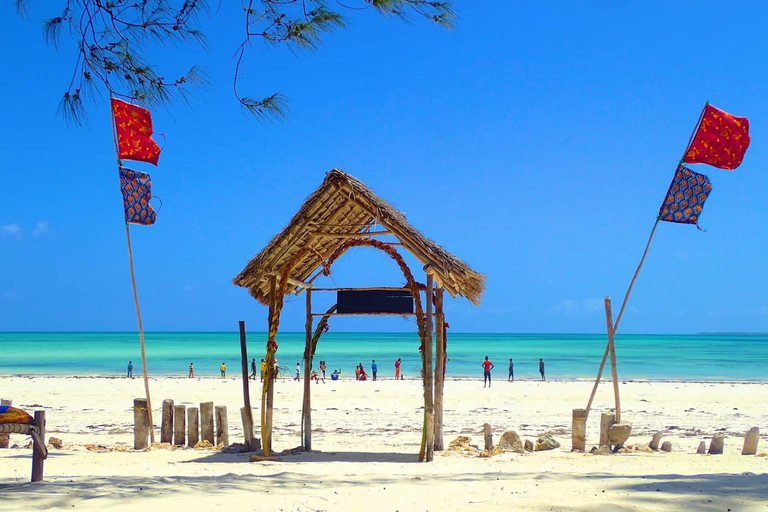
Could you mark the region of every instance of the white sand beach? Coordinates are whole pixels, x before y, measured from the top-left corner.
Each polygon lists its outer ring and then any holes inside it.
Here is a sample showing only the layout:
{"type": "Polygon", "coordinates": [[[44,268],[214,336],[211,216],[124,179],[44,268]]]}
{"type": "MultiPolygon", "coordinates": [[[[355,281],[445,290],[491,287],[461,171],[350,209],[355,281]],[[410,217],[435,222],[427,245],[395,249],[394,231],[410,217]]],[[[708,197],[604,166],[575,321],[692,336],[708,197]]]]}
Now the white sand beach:
{"type": "MultiPolygon", "coordinates": [[[[43,483],[30,484],[31,449],[17,447],[0,451],[0,510],[60,509],[119,510],[206,510],[234,507],[244,510],[306,511],[323,510],[441,511],[456,510],[768,510],[768,456],[768,440],[763,434],[757,456],[741,456],[744,434],[753,425],[768,433],[767,383],[622,382],[622,419],[634,425],[628,444],[647,444],[655,430],[669,430],[664,439],[673,443],[673,452],[598,455],[571,453],[571,409],[586,406],[591,382],[495,381],[491,389],[483,389],[481,381],[447,381],[445,396],[445,445],[460,435],[471,436],[473,444],[483,448],[482,424],[491,423],[496,442],[505,430],[515,430],[526,440],[548,432],[562,444],[559,449],[522,455],[507,453],[487,458],[461,456],[450,451],[436,453],[434,463],[417,463],[422,421],[422,388],[419,380],[364,382],[345,380],[313,385],[313,452],[284,455],[274,462],[250,462],[247,454],[188,449],[133,451],[133,398],[143,397],[142,378],[15,377],[0,377],[0,396],[29,411],[46,409],[48,435],[63,439],[63,449],[50,448],[43,483]],[[726,434],[724,455],[695,455],[697,445],[719,431],[726,434]],[[107,451],[90,451],[85,445],[103,446],[107,451]]],[[[151,383],[155,425],[159,425],[162,399],[189,406],[208,400],[228,408],[230,443],[243,441],[239,410],[242,405],[242,380],[237,378],[152,378],[151,383]]],[[[282,379],[276,385],[274,447],[276,451],[298,447],[302,384],[282,379]]],[[[587,449],[598,443],[600,412],[614,406],[611,383],[605,381],[601,386],[588,421],[587,449]]],[[[257,422],[261,385],[250,384],[257,422]]],[[[11,445],[27,445],[28,437],[12,434],[11,445]]]]}

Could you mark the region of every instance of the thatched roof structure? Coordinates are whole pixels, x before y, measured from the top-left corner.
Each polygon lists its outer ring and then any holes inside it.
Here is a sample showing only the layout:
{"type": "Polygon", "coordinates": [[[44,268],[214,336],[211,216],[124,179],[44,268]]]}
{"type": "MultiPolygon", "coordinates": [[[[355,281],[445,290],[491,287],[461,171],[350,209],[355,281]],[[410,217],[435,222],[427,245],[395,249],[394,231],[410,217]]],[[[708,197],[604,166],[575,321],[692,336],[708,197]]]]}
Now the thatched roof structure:
{"type": "Polygon", "coordinates": [[[289,284],[286,293],[291,294],[306,286],[319,276],[318,270],[322,265],[317,254],[327,258],[347,240],[355,235],[370,232],[374,226],[379,225],[393,236],[426,267],[430,268],[438,286],[443,286],[453,297],[462,296],[479,305],[484,288],[485,277],[472,269],[464,262],[421,234],[408,222],[403,214],[377,195],[362,182],[341,170],[335,169],[326,175],[324,182],[304,203],[285,228],[269,242],[267,246],[253,258],[233,281],[235,285],[248,288],[252,296],[264,304],[268,304],[269,276],[280,272],[286,262],[305,246],[311,245],[316,251],[309,253],[296,264],[289,278],[289,284]]]}

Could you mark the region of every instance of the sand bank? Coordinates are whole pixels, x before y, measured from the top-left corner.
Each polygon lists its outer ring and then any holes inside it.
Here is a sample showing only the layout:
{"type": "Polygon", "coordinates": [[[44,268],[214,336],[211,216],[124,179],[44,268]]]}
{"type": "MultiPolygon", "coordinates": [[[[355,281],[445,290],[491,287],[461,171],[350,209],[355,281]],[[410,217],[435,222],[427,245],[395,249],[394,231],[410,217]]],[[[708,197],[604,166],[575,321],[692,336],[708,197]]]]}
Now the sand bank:
{"type": "MultiPolygon", "coordinates": [[[[51,451],[44,484],[29,484],[31,449],[0,450],[0,508],[133,509],[137,507],[164,507],[168,510],[193,510],[235,506],[255,510],[470,510],[549,509],[560,510],[768,510],[768,457],[740,456],[744,433],[753,425],[768,433],[768,412],[765,401],[768,383],[739,383],[626,382],[621,385],[623,419],[634,424],[629,444],[647,444],[655,430],[668,429],[665,439],[673,442],[673,453],[640,453],[599,456],[569,453],[571,409],[585,406],[592,385],[588,382],[497,381],[488,390],[478,381],[450,381],[446,383],[445,415],[445,444],[462,434],[470,436],[475,444],[482,445],[482,423],[491,423],[496,439],[506,430],[514,430],[528,440],[549,432],[563,445],[560,449],[523,455],[505,454],[490,458],[467,458],[448,453],[436,455],[434,464],[416,463],[422,418],[420,381],[339,381],[313,385],[313,452],[283,456],[279,462],[249,463],[247,455],[196,450],[110,451],[101,453],[86,450],[86,443],[119,450],[132,448],[132,398],[144,396],[141,378],[1,377],[0,395],[31,411],[42,406],[47,411],[48,435],[63,439],[64,449],[51,451]],[[698,443],[718,432],[727,434],[724,456],[694,455],[698,443]]],[[[150,380],[156,421],[159,425],[159,407],[165,397],[188,406],[209,400],[228,407],[231,443],[243,440],[238,408],[242,406],[242,381],[235,378],[163,378],[150,380]]],[[[277,451],[298,446],[302,384],[282,379],[276,387],[274,447],[277,451]]],[[[588,447],[597,443],[600,411],[613,407],[611,384],[602,384],[588,422],[588,447]]],[[[258,419],[259,383],[253,383],[251,390],[258,419]]],[[[768,451],[768,441],[764,435],[758,452],[768,451]]],[[[12,443],[27,444],[23,436],[12,436],[12,443]]]]}

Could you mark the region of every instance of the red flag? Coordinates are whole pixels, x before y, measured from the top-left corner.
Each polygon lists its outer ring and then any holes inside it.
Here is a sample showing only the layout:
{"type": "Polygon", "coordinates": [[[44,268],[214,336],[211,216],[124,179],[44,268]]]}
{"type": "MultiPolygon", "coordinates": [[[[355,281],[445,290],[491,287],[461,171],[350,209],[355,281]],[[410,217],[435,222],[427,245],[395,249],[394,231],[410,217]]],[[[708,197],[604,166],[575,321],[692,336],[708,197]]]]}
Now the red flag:
{"type": "Polygon", "coordinates": [[[747,117],[737,117],[727,113],[707,103],[704,109],[699,127],[683,159],[687,163],[704,163],[721,169],[734,170],[741,164],[750,142],[749,129],[749,123],[747,117]]]}
{"type": "Polygon", "coordinates": [[[115,98],[111,98],[112,109],[118,142],[118,159],[128,159],[149,162],[156,166],[161,150],[151,137],[153,131],[151,115],[148,110],[115,98]]]}

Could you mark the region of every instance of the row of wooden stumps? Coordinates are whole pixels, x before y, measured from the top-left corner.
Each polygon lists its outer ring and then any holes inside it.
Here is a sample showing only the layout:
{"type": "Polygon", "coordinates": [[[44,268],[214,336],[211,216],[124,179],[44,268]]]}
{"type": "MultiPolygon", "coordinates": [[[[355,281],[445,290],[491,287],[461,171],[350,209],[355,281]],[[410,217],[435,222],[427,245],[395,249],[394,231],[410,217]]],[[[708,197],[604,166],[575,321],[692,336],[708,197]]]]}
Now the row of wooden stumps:
{"type": "MultiPolygon", "coordinates": [[[[37,433],[32,435],[33,443],[33,453],[31,475],[31,481],[34,482],[42,481],[44,474],[44,462],[47,457],[47,449],[45,445],[46,426],[45,411],[42,410],[34,412],[33,426],[37,428],[37,433]]],[[[10,444],[10,434],[0,434],[0,448],[8,449],[10,444]]],[[[0,399],[0,405],[12,406],[12,400],[8,399],[0,399]]]]}
{"type": "MultiPolygon", "coordinates": [[[[227,411],[226,406],[214,406],[213,402],[202,402],[199,407],[187,407],[183,405],[174,405],[173,400],[168,399],[163,401],[161,431],[161,443],[166,443],[178,446],[187,446],[193,448],[201,441],[210,443],[210,446],[218,446],[225,447],[229,446],[227,411]]],[[[134,449],[141,450],[148,448],[149,428],[149,417],[146,399],[136,398],[134,402],[134,449]]]]}

